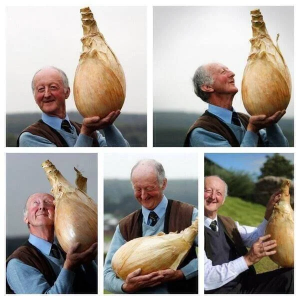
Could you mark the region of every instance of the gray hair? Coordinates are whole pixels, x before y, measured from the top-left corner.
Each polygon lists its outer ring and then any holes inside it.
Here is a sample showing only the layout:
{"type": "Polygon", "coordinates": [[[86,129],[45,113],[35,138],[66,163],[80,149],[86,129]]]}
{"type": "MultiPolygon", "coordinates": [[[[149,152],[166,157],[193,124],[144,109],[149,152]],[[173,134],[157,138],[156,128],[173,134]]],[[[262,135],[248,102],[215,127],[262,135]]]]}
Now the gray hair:
{"type": "Polygon", "coordinates": [[[132,176],[133,172],[140,164],[145,163],[152,166],[156,172],[157,178],[157,180],[160,186],[162,187],[163,184],[165,179],[166,179],[165,172],[164,168],[163,168],[162,164],[157,161],[153,159],[143,159],[139,161],[133,166],[133,167],[131,171],[130,178],[132,182],[132,176]]]}
{"type": "Polygon", "coordinates": [[[208,101],[210,94],[206,92],[202,91],[201,86],[204,85],[209,84],[209,85],[213,84],[213,79],[210,73],[206,70],[205,65],[201,65],[203,66],[198,67],[193,77],[194,91],[197,96],[201,98],[204,102],[208,102],[208,101]]]}
{"type": "Polygon", "coordinates": [[[68,78],[64,71],[63,71],[60,69],[53,66],[48,66],[50,67],[45,67],[38,70],[34,75],[32,79],[31,86],[33,94],[34,92],[35,87],[34,80],[36,75],[41,71],[48,68],[51,68],[58,71],[60,73],[63,83],[65,89],[68,88],[69,88],[69,83],[68,78]]]}
{"type": "Polygon", "coordinates": [[[220,176],[216,175],[208,175],[210,176],[206,176],[205,175],[204,180],[211,177],[216,177],[220,179],[224,184],[224,189],[225,189],[224,193],[224,197],[223,200],[225,200],[228,195],[228,186],[227,184],[220,176]]]}

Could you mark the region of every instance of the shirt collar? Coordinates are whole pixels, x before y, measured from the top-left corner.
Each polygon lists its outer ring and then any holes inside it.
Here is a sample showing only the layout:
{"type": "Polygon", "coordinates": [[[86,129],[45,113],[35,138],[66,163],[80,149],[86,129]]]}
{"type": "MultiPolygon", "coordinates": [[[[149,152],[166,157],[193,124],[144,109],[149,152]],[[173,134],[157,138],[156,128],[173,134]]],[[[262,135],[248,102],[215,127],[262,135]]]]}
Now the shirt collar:
{"type": "Polygon", "coordinates": [[[52,243],[49,242],[32,234],[30,234],[28,241],[34,246],[39,249],[42,253],[46,255],[50,255],[51,247],[52,247],[52,243]]]}
{"type": "Polygon", "coordinates": [[[210,225],[212,221],[216,220],[218,223],[217,216],[213,219],[207,218],[209,217],[204,216],[204,226],[210,229],[210,225]]]}
{"type": "Polygon", "coordinates": [[[232,114],[234,110],[233,108],[233,111],[217,106],[210,104],[209,103],[208,110],[209,112],[215,115],[219,118],[226,123],[231,123],[232,119],[232,114]]]}
{"type": "Polygon", "coordinates": [[[61,130],[61,124],[63,120],[68,120],[66,121],[70,122],[69,118],[67,114],[66,115],[65,119],[61,119],[55,116],[50,116],[46,114],[43,111],[42,116],[42,120],[48,125],[53,128],[57,130],[61,130]]]}
{"type": "Polygon", "coordinates": [[[153,211],[158,215],[159,219],[164,215],[168,204],[168,201],[166,197],[164,195],[161,201],[154,210],[149,210],[146,208],[142,206],[142,212],[144,220],[144,224],[145,222],[147,225],[148,217],[150,212],[153,211]]]}

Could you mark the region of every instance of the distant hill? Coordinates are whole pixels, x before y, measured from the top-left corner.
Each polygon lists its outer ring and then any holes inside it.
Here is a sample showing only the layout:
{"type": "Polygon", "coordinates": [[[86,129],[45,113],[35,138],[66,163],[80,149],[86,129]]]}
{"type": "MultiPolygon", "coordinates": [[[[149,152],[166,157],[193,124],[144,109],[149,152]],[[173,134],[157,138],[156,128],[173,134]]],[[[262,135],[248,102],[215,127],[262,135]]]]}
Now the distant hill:
{"type": "MultiPolygon", "coordinates": [[[[147,147],[147,118],[146,114],[126,114],[124,113],[119,116],[115,123],[116,125],[130,144],[132,148],[133,147],[147,147]]],[[[34,123],[41,118],[41,113],[23,113],[21,114],[7,114],[6,119],[6,143],[7,147],[15,147],[17,139],[22,130],[28,126],[34,123]]],[[[71,112],[67,114],[69,115],[70,119],[80,123],[82,122],[82,118],[79,113],[75,112],[71,112]]]]}
{"type": "MultiPolygon", "coordinates": [[[[195,121],[202,113],[197,114],[191,113],[167,112],[154,112],[153,117],[153,143],[154,147],[183,147],[184,140],[187,132],[190,127],[195,121]]],[[[279,124],[288,140],[291,147],[295,146],[294,145],[294,119],[283,118],[279,123],[279,124]]]]}
{"type": "MultiPolygon", "coordinates": [[[[107,214],[109,213],[121,218],[136,210],[140,208],[138,201],[134,197],[133,190],[131,184],[129,180],[104,180],[104,213],[107,214]]],[[[198,208],[198,180],[168,180],[168,184],[164,194],[171,199],[178,200],[189,203],[198,208]]]]}

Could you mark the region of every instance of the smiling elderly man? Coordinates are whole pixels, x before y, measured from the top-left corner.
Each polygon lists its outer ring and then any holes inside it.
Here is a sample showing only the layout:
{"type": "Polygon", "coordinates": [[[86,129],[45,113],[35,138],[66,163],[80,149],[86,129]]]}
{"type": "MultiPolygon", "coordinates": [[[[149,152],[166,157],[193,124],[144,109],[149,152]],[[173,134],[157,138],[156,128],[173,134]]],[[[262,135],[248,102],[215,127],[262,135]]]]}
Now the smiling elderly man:
{"type": "Polygon", "coordinates": [[[66,110],[66,101],[70,94],[70,89],[68,79],[65,73],[60,69],[53,67],[46,67],[36,72],[32,81],[32,89],[35,100],[42,112],[42,119],[23,130],[18,139],[17,146],[26,147],[101,147],[109,146],[114,147],[125,147],[129,145],[120,132],[113,123],[120,114],[120,110],[112,112],[105,117],[101,119],[97,116],[84,118],[82,125],[78,123],[69,120],[66,110]],[[97,130],[104,130],[105,137],[97,130]]]}
{"type": "Polygon", "coordinates": [[[140,275],[141,269],[136,270],[128,275],[125,281],[117,277],[111,266],[111,261],[114,254],[120,247],[128,241],[138,237],[155,235],[162,231],[166,233],[180,231],[190,226],[192,222],[198,215],[197,209],[190,205],[185,203],[168,199],[164,196],[164,191],[167,185],[167,180],[163,166],[158,162],[151,159],[139,161],[133,168],[131,172],[131,180],[136,200],[141,204],[141,208],[121,220],[117,227],[105,260],[104,271],[104,288],[114,293],[139,293],[160,294],[175,293],[186,294],[198,292],[198,261],[195,249],[199,240],[195,238],[195,244],[185,259],[177,270],[162,270],[145,275],[140,275]]]}
{"type": "Polygon", "coordinates": [[[97,254],[97,243],[93,244],[90,248],[81,253],[77,252],[79,244],[74,245],[66,255],[56,243],[54,239],[54,224],[55,208],[53,202],[54,198],[51,195],[42,193],[37,193],[30,196],[26,203],[24,211],[24,221],[28,226],[30,233],[28,241],[22,246],[17,249],[7,260],[7,293],[24,294],[65,294],[84,293],[86,294],[97,293],[97,266],[93,261],[97,254]]]}
{"type": "Polygon", "coordinates": [[[192,125],[187,134],[184,144],[187,147],[255,147],[259,146],[266,147],[288,147],[288,142],[277,123],[284,115],[286,111],[279,111],[267,118],[265,115],[249,116],[235,111],[232,105],[234,96],[238,91],[234,81],[235,74],[225,66],[219,63],[211,63],[199,67],[196,71],[193,78],[194,88],[195,94],[208,104],[208,110],[192,125]]]}
{"type": "Polygon", "coordinates": [[[259,274],[255,274],[254,264],[258,263],[263,257],[275,254],[277,245],[275,240],[270,240],[270,235],[264,235],[267,222],[271,215],[275,204],[280,200],[280,192],[274,193],[270,198],[267,204],[264,219],[262,223],[256,228],[254,227],[240,225],[238,222],[234,222],[231,218],[219,215],[218,210],[224,204],[227,194],[227,185],[219,176],[209,176],[205,178],[204,188],[204,235],[205,239],[204,248],[204,288],[206,294],[281,294],[294,293],[294,269],[281,268],[274,271],[259,274]]]}

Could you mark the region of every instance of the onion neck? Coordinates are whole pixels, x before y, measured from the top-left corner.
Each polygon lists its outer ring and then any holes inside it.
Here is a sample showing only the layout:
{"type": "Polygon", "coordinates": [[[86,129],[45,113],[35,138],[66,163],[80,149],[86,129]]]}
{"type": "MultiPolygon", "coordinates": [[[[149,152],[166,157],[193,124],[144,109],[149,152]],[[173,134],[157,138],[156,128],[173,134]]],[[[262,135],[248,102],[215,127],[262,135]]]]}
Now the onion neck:
{"type": "Polygon", "coordinates": [[[268,34],[264,20],[259,9],[251,11],[252,21],[252,30],[253,38],[259,37],[261,35],[268,35],[268,34]]]}
{"type": "Polygon", "coordinates": [[[82,23],[83,31],[84,36],[94,34],[100,34],[97,24],[91,11],[89,7],[84,7],[86,8],[80,9],[82,23]]]}

